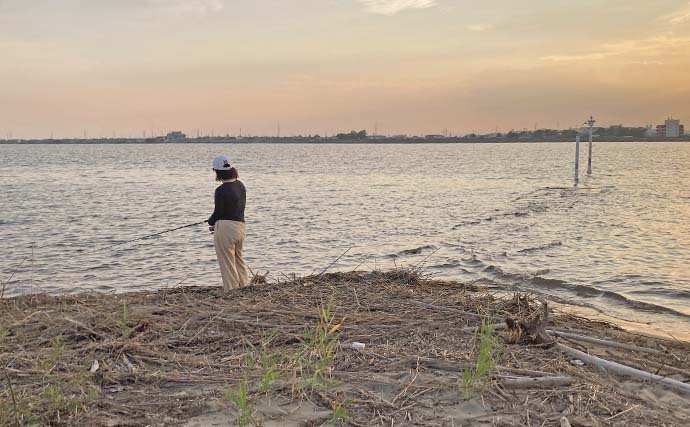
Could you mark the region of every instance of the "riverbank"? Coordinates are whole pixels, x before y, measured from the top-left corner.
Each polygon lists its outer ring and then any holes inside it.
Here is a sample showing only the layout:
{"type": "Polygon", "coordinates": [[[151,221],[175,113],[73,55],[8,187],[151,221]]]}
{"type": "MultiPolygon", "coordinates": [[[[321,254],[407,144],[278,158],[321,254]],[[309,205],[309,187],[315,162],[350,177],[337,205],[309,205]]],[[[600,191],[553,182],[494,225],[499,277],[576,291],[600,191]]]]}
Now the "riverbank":
{"type": "MultiPolygon", "coordinates": [[[[318,138],[304,137],[209,137],[170,141],[159,139],[125,138],[81,139],[42,139],[20,140],[0,140],[0,145],[100,145],[123,144],[167,145],[176,144],[307,144],[324,145],[331,144],[350,145],[354,144],[359,145],[434,144],[475,144],[508,143],[553,143],[574,142],[574,137],[541,138],[479,137],[475,138],[465,137],[391,137],[376,139],[365,138],[361,139],[318,138]]],[[[625,137],[616,137],[596,138],[594,142],[690,142],[690,135],[672,138],[660,137],[635,138],[625,137]]]]}
{"type": "Polygon", "coordinates": [[[0,301],[0,363],[5,368],[0,394],[0,425],[167,425],[172,426],[243,425],[286,426],[309,425],[449,425],[570,425],[574,426],[637,425],[686,426],[690,421],[690,399],[681,389],[690,379],[690,343],[644,336],[624,331],[614,325],[547,309],[549,321],[539,321],[545,307],[527,296],[500,297],[473,285],[431,280],[413,269],[386,272],[340,273],[280,280],[226,293],[215,287],[187,287],[120,294],[90,293],[52,297],[37,294],[0,301]],[[679,381],[668,387],[585,366],[592,359],[567,353],[567,349],[579,350],[679,381]],[[502,331],[504,318],[522,321],[522,326],[510,331],[502,331]],[[554,343],[546,329],[561,332],[554,343]]]}

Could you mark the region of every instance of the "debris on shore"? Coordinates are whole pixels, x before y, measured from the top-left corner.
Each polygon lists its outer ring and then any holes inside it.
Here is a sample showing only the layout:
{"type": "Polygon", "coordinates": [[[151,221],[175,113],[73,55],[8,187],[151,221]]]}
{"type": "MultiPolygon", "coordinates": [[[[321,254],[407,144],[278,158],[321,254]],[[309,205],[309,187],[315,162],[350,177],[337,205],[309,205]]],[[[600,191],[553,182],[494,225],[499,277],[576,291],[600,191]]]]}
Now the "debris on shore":
{"type": "Polygon", "coordinates": [[[690,384],[690,343],[628,333],[613,325],[558,312],[528,295],[499,296],[476,286],[431,279],[411,268],[385,272],[324,274],[260,284],[226,293],[220,287],[185,287],[118,294],[87,293],[60,296],[32,295],[0,300],[0,364],[3,368],[0,390],[0,426],[289,426],[464,426],[626,426],[637,425],[690,426],[690,384]],[[609,363],[605,369],[596,366],[599,360],[609,363]],[[613,369],[620,364],[631,371],[613,369]],[[644,381],[631,372],[642,372],[644,381]]]}

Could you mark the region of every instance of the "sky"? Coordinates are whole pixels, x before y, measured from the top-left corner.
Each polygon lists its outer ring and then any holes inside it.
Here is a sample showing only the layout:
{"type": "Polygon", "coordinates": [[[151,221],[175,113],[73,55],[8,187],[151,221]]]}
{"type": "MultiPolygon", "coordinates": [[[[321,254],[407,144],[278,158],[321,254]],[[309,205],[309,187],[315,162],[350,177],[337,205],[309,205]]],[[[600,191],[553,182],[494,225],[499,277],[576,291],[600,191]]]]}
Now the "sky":
{"type": "Polygon", "coordinates": [[[657,125],[670,115],[690,124],[690,1],[684,0],[135,0],[0,0],[0,138],[15,138],[143,136],[179,129],[189,134],[275,135],[279,124],[282,136],[332,133],[364,129],[382,134],[473,133],[539,128],[566,128],[578,126],[592,113],[600,124],[657,125]]]}

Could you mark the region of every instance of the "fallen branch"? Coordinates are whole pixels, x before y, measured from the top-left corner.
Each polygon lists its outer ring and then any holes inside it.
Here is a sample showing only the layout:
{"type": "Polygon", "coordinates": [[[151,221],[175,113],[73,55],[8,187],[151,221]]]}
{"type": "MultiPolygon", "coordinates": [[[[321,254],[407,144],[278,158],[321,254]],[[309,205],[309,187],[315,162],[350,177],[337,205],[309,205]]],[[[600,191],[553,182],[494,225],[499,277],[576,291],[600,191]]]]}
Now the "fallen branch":
{"type": "Polygon", "coordinates": [[[650,348],[640,347],[635,345],[616,342],[602,339],[594,338],[576,334],[555,330],[547,330],[548,334],[565,338],[577,341],[587,342],[604,346],[624,349],[652,354],[666,354],[662,351],[650,348]]]}
{"type": "Polygon", "coordinates": [[[647,369],[646,365],[650,366],[657,369],[657,373],[660,371],[664,370],[672,373],[684,375],[690,379],[690,371],[677,368],[663,363],[655,362],[650,360],[637,358],[631,358],[639,367],[643,369],[647,369]]]}
{"type": "Polygon", "coordinates": [[[598,367],[616,374],[630,377],[644,381],[650,381],[662,384],[676,391],[690,394],[690,384],[685,383],[665,377],[654,374],[600,358],[577,350],[560,343],[555,343],[556,347],[568,355],[577,358],[586,364],[598,367]]]}

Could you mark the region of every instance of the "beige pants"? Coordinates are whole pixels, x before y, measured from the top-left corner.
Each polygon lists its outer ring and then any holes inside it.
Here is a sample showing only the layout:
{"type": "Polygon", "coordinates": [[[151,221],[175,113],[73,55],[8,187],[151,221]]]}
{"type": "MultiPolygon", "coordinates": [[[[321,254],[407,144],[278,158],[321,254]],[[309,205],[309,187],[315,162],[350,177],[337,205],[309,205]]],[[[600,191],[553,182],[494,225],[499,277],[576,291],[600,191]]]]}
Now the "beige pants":
{"type": "Polygon", "coordinates": [[[248,276],[247,267],[243,259],[243,245],[246,233],[246,227],[244,223],[240,222],[225,220],[220,220],[215,223],[214,243],[223,282],[223,286],[225,290],[229,290],[247,286],[248,284],[248,276]]]}

